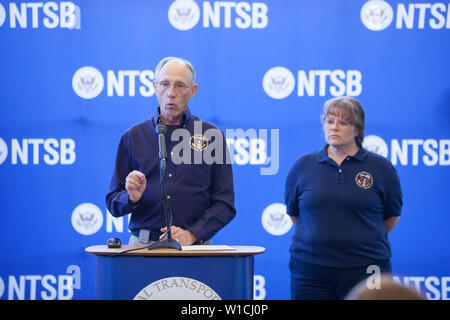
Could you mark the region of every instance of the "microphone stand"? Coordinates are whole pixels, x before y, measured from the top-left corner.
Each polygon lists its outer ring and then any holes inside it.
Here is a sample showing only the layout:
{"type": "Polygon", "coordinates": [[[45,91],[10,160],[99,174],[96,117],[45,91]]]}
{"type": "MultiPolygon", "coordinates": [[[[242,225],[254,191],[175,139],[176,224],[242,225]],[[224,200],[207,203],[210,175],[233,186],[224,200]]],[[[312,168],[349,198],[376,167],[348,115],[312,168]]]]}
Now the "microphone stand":
{"type": "Polygon", "coordinates": [[[166,223],[167,231],[167,238],[163,240],[159,240],[155,242],[148,247],[148,250],[156,249],[161,248],[170,248],[178,250],[181,250],[181,246],[176,240],[172,239],[171,229],[172,223],[172,211],[167,199],[165,179],[166,161],[165,134],[167,129],[165,125],[159,124],[157,126],[157,131],[159,138],[159,146],[160,168],[160,194],[163,204],[166,223]]]}

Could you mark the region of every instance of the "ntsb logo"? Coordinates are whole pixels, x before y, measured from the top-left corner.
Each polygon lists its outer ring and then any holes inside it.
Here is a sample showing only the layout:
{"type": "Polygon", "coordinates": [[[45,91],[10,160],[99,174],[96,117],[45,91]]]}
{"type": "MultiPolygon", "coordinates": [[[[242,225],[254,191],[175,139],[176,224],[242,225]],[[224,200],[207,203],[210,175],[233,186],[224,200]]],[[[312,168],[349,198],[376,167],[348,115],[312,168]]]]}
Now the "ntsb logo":
{"type": "Polygon", "coordinates": [[[0,164],[1,164],[6,160],[8,153],[8,148],[5,142],[1,137],[0,139],[0,164]]]}
{"type": "Polygon", "coordinates": [[[450,276],[437,276],[423,275],[419,276],[394,276],[393,280],[398,283],[406,286],[410,286],[414,288],[419,292],[423,292],[428,300],[450,300],[450,276]]]}
{"type": "Polygon", "coordinates": [[[364,137],[363,146],[366,150],[373,152],[386,158],[387,158],[388,154],[388,147],[385,141],[381,138],[375,135],[371,135],[364,137]]]}
{"type": "Polygon", "coordinates": [[[198,6],[194,1],[190,0],[176,0],[170,5],[168,12],[168,17],[169,21],[176,29],[184,31],[193,28],[198,22],[200,18],[200,10],[198,6]]]}
{"type": "Polygon", "coordinates": [[[2,26],[6,18],[6,12],[2,4],[0,4],[0,26],[2,26]]]}
{"type": "Polygon", "coordinates": [[[294,89],[295,85],[295,80],[294,76],[291,71],[286,68],[278,66],[270,69],[266,73],[263,78],[263,87],[266,93],[271,97],[275,99],[281,99],[285,98],[291,94],[294,89]]]}
{"type": "Polygon", "coordinates": [[[95,205],[91,203],[82,203],[75,208],[72,213],[71,219],[72,225],[77,232],[83,235],[91,235],[97,232],[101,227],[103,223],[103,215],[100,209],[95,205]]]}
{"type": "Polygon", "coordinates": [[[69,300],[73,298],[76,289],[81,289],[81,268],[77,265],[69,265],[66,269],[66,274],[49,274],[39,275],[34,273],[31,275],[9,275],[3,280],[0,276],[0,298],[4,298],[10,300],[34,300],[38,299],[47,300],[69,300]]]}
{"type": "Polygon", "coordinates": [[[212,2],[208,1],[203,1],[202,10],[194,0],[176,0],[170,6],[168,12],[168,18],[171,25],[175,28],[182,31],[190,30],[196,26],[200,20],[201,15],[203,16],[202,25],[205,29],[210,27],[217,28],[223,27],[228,28],[234,26],[240,29],[262,29],[267,27],[268,23],[268,8],[265,3],[257,2],[244,2],[216,1],[212,2]]]}
{"type": "Polygon", "coordinates": [[[416,166],[420,164],[427,166],[450,166],[450,139],[442,139],[438,140],[429,138],[430,139],[392,139],[390,145],[390,160],[388,157],[388,144],[380,136],[370,135],[364,138],[363,147],[368,150],[378,154],[389,159],[393,165],[399,164],[403,166],[409,165],[416,166]]]}
{"type": "Polygon", "coordinates": [[[386,28],[391,24],[393,17],[393,11],[391,6],[387,2],[380,0],[373,0],[365,3],[362,8],[360,13],[362,22],[367,28],[371,30],[376,31],[382,30],[386,28]]]}
{"type": "Polygon", "coordinates": [[[71,223],[75,231],[84,236],[90,236],[98,232],[106,221],[106,233],[122,233],[127,232],[127,228],[131,215],[128,215],[128,220],[124,220],[124,216],[118,217],[113,217],[107,209],[105,213],[106,218],[105,220],[101,209],[97,205],[87,202],[83,202],[73,209],[71,216],[71,223]]]}
{"type": "MultiPolygon", "coordinates": [[[[336,69],[334,70],[326,69],[320,70],[298,70],[297,75],[297,94],[299,97],[308,96],[325,96],[329,94],[336,97],[344,95],[351,96],[359,96],[362,91],[362,73],[358,70],[348,70],[336,69]]],[[[283,99],[289,96],[294,90],[296,85],[296,81],[293,73],[285,67],[278,66],[268,70],[263,77],[262,86],[267,95],[275,99],[283,99]]]]}
{"type": "Polygon", "coordinates": [[[270,132],[266,129],[261,129],[257,130],[252,128],[246,130],[240,129],[226,129],[226,141],[230,154],[230,161],[232,164],[243,165],[267,165],[260,168],[260,175],[274,175],[278,173],[279,167],[279,129],[270,129],[270,132]]]}
{"type": "Polygon", "coordinates": [[[0,25],[1,27],[9,16],[9,27],[13,29],[19,27],[23,29],[30,27],[34,29],[41,27],[52,29],[59,27],[69,29],[81,29],[81,12],[79,7],[73,3],[68,1],[56,2],[50,1],[48,2],[23,2],[19,4],[13,2],[9,3],[8,10],[0,3],[0,25]]]}
{"type": "MultiPolygon", "coordinates": [[[[116,71],[107,69],[106,78],[107,97],[115,96],[122,97],[124,96],[133,97],[137,94],[143,97],[150,97],[154,95],[154,89],[152,83],[155,78],[154,72],[151,70],[122,70],[116,71]]],[[[105,78],[101,72],[96,68],[91,66],[84,66],[77,70],[72,77],[72,86],[75,93],[80,97],[84,99],[92,99],[98,97],[102,92],[105,86],[105,78]]]]}
{"type": "Polygon", "coordinates": [[[10,144],[10,151],[8,151],[8,144],[0,137],[0,165],[5,162],[10,154],[11,162],[12,165],[16,165],[20,164],[25,165],[31,164],[38,165],[43,161],[46,165],[55,165],[59,164],[64,165],[71,165],[75,163],[76,157],[75,146],[76,148],[75,140],[68,138],[54,139],[56,138],[36,138],[20,139],[12,138],[10,144]]]}
{"type": "Polygon", "coordinates": [[[450,3],[410,3],[406,4],[402,3],[397,4],[395,12],[391,5],[387,2],[382,0],[369,0],[361,7],[360,17],[362,22],[369,30],[376,31],[380,31],[388,28],[395,19],[395,29],[425,29],[427,24],[432,29],[450,29],[450,3]]]}
{"type": "Polygon", "coordinates": [[[278,236],[286,234],[291,228],[293,224],[288,214],[287,215],[286,205],[279,203],[273,203],[265,208],[262,214],[261,219],[262,224],[265,230],[272,235],[278,236]]]}
{"type": "Polygon", "coordinates": [[[104,85],[104,80],[102,74],[94,67],[87,66],[81,68],[77,70],[73,76],[72,81],[72,85],[75,92],[81,97],[85,99],[91,99],[96,97],[102,92],[104,85]]]}

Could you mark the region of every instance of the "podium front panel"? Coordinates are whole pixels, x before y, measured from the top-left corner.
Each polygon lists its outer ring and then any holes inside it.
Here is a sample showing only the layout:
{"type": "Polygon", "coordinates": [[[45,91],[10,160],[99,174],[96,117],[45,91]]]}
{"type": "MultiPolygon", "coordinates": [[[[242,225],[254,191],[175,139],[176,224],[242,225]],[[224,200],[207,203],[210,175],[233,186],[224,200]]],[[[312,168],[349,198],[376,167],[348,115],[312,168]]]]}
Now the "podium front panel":
{"type": "Polygon", "coordinates": [[[120,256],[116,257],[97,255],[96,298],[104,300],[120,299],[124,300],[135,299],[170,299],[177,298],[172,295],[164,295],[177,289],[194,294],[189,296],[183,296],[179,299],[203,299],[248,300],[253,299],[253,283],[254,261],[253,255],[247,256],[181,256],[177,257],[157,256],[120,256]]]}

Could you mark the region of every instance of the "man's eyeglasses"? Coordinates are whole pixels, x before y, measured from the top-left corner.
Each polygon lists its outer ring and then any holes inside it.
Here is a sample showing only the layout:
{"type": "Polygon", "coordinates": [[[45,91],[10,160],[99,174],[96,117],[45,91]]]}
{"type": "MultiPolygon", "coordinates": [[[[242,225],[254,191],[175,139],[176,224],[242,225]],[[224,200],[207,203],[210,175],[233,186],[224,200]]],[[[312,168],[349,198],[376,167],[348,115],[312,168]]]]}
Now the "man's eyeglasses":
{"type": "MultiPolygon", "coordinates": [[[[183,93],[187,92],[188,90],[191,86],[189,86],[182,82],[175,82],[173,85],[175,92],[182,94],[183,93]]],[[[172,84],[168,81],[160,81],[155,83],[158,89],[162,92],[164,92],[170,89],[171,85],[172,84]]]]}

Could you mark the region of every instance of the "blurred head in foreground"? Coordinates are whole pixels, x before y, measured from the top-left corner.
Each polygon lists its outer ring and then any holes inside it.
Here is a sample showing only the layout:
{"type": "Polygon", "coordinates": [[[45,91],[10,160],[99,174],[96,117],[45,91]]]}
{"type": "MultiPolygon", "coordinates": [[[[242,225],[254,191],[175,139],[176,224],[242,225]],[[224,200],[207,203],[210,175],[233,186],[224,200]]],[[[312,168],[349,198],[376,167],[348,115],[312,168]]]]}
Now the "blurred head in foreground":
{"type": "Polygon", "coordinates": [[[414,288],[402,285],[393,281],[392,276],[381,276],[380,285],[378,289],[376,288],[370,289],[367,285],[367,280],[364,280],[357,284],[349,293],[344,300],[426,300],[425,296],[420,293],[416,290],[414,288]]]}

